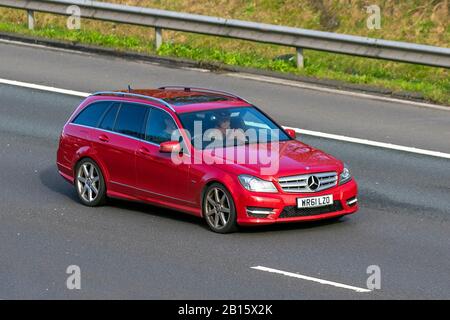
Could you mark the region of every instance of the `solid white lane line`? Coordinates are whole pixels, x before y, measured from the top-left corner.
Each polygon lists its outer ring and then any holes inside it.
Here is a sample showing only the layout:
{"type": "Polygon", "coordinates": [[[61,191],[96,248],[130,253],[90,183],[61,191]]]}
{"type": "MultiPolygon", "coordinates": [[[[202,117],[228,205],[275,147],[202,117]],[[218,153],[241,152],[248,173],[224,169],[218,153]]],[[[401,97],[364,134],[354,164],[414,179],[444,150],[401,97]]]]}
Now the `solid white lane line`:
{"type": "MultiPolygon", "coordinates": [[[[381,142],[364,139],[349,137],[341,135],[331,134],[321,132],[302,129],[289,127],[284,127],[287,128],[292,129],[301,134],[319,137],[336,140],[360,144],[395,150],[436,157],[450,159],[450,154],[441,152],[422,149],[381,142]]],[[[26,88],[69,95],[80,97],[86,97],[90,95],[90,93],[64,89],[42,85],[5,79],[0,79],[0,84],[4,84],[26,88]]]]}
{"type": "Polygon", "coordinates": [[[371,290],[364,288],[357,287],[344,284],[336,282],[325,280],[313,277],[302,275],[297,273],[293,273],[280,270],[266,267],[262,266],[256,266],[250,268],[253,269],[267,272],[272,273],[280,274],[286,276],[304,280],[315,282],[326,285],[328,285],[344,289],[352,290],[359,293],[365,293],[372,292],[371,290]]]}
{"type": "Polygon", "coordinates": [[[41,85],[17,81],[4,79],[0,79],[0,84],[5,84],[15,86],[32,89],[50,92],[63,94],[68,95],[83,97],[85,97],[89,96],[89,93],[82,92],[64,89],[63,89],[41,85]]]}
{"type": "Polygon", "coordinates": [[[288,127],[284,127],[286,128],[295,130],[297,133],[324,138],[348,142],[365,145],[406,152],[424,155],[442,158],[450,159],[450,154],[441,152],[404,146],[393,144],[363,139],[350,137],[345,136],[314,131],[288,127]]]}
{"type": "Polygon", "coordinates": [[[243,73],[225,73],[223,74],[232,77],[251,80],[282,85],[301,88],[330,93],[350,96],[367,99],[403,104],[434,109],[448,111],[450,111],[450,107],[441,105],[437,105],[429,103],[412,101],[410,100],[405,100],[372,94],[349,91],[342,90],[323,87],[317,85],[304,83],[299,81],[288,80],[265,76],[256,75],[243,73]]]}

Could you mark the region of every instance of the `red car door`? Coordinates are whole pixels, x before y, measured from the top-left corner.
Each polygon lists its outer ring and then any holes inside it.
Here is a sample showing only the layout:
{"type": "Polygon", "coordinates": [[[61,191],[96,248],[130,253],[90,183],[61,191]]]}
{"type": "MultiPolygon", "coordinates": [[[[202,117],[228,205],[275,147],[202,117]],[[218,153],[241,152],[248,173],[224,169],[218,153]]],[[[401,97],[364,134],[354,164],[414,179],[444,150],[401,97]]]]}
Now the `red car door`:
{"type": "Polygon", "coordinates": [[[146,126],[145,133],[146,142],[141,142],[136,150],[136,162],[137,184],[140,196],[145,200],[162,203],[164,202],[169,203],[175,206],[194,206],[193,193],[190,188],[189,171],[189,164],[177,164],[173,161],[171,153],[161,153],[159,149],[160,143],[171,140],[171,135],[173,131],[178,129],[174,120],[170,114],[163,110],[153,107],[149,114],[146,126]]]}
{"type": "Polygon", "coordinates": [[[107,169],[108,192],[112,193],[116,192],[123,196],[127,195],[132,196],[136,196],[135,161],[135,151],[140,144],[139,139],[143,138],[143,131],[144,121],[149,108],[143,105],[130,103],[124,103],[120,105],[117,103],[110,107],[104,116],[100,124],[98,129],[94,129],[91,134],[93,139],[98,156],[104,164],[107,169]]]}

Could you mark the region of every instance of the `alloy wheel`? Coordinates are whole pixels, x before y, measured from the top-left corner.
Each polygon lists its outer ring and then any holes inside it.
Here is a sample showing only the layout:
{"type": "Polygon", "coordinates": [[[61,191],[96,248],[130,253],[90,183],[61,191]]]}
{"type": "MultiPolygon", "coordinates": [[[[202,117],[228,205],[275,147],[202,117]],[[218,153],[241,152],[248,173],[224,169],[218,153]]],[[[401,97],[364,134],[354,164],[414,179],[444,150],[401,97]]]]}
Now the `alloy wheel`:
{"type": "Polygon", "coordinates": [[[209,224],[213,227],[218,230],[223,229],[228,224],[231,215],[231,211],[230,200],[225,192],[219,188],[216,187],[209,190],[206,196],[205,207],[205,214],[209,224]]]}
{"type": "Polygon", "coordinates": [[[79,168],[77,174],[77,190],[81,198],[88,203],[91,203],[95,201],[99,195],[100,183],[100,176],[98,170],[94,164],[90,162],[84,162],[79,168]]]}

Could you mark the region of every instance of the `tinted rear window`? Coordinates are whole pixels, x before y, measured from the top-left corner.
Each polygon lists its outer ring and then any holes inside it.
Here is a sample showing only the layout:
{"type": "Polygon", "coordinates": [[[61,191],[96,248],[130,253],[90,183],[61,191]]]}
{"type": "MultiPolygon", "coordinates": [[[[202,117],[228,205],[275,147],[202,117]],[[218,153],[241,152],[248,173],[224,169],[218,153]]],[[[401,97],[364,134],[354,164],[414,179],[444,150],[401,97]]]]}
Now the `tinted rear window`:
{"type": "Polygon", "coordinates": [[[120,109],[119,114],[117,118],[114,130],[119,133],[131,136],[142,139],[144,138],[144,122],[148,108],[144,106],[136,104],[128,104],[124,103],[120,109]]]}
{"type": "Polygon", "coordinates": [[[102,116],[111,104],[111,101],[103,101],[101,102],[93,103],[82,110],[78,116],[74,119],[72,123],[77,124],[93,127],[96,127],[102,116]]]}
{"type": "Polygon", "coordinates": [[[117,113],[119,109],[120,104],[118,103],[114,103],[109,109],[106,113],[102,120],[100,125],[99,128],[106,130],[113,130],[116,119],[117,113]]]}

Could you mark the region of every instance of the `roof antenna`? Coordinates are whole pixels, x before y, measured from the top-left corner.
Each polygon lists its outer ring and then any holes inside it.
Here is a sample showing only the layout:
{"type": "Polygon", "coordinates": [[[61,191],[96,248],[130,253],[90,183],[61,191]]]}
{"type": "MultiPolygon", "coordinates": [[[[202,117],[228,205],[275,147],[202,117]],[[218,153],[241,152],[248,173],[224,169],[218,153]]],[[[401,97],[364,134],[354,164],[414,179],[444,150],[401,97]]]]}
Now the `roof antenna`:
{"type": "Polygon", "coordinates": [[[128,85],[128,92],[131,93],[132,89],[130,85],[128,85]]]}

